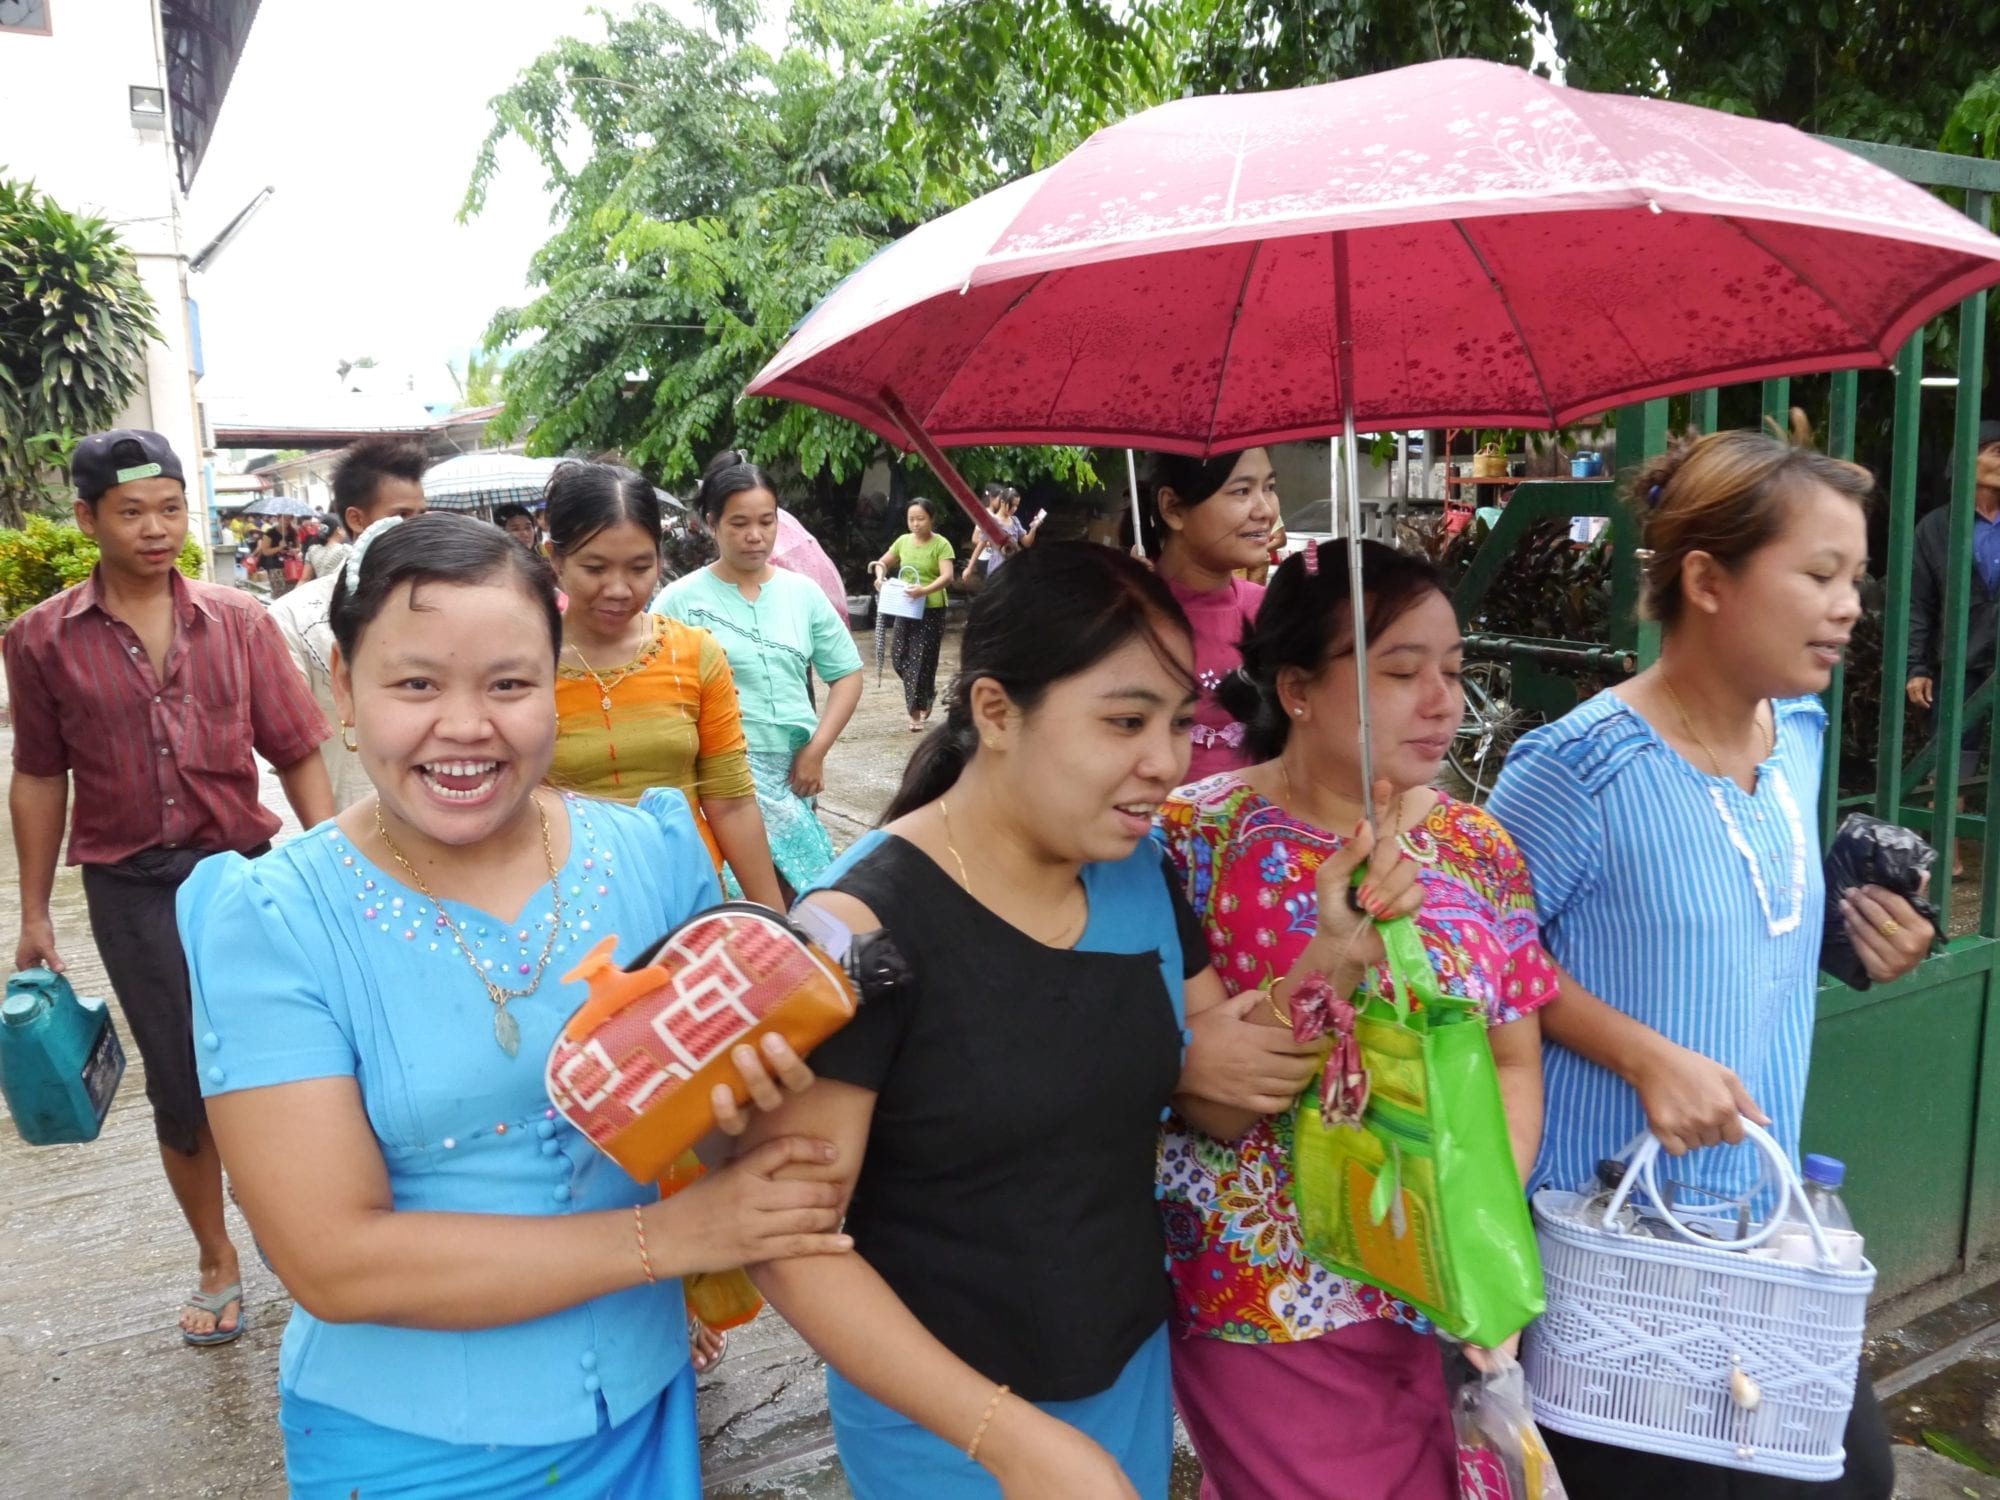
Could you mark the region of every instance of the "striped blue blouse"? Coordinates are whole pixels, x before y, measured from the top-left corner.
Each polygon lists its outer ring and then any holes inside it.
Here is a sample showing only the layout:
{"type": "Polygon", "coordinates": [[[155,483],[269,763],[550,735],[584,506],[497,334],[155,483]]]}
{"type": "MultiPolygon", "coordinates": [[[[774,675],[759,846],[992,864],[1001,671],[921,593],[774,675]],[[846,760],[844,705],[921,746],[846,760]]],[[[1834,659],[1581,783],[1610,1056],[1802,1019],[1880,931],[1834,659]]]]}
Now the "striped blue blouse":
{"type": "MultiPolygon", "coordinates": [[[[1813,1027],[1824,886],[1816,818],[1826,717],[1816,698],[1778,703],[1776,751],[1759,767],[1756,793],[1695,768],[1619,697],[1606,692],[1523,737],[1510,753],[1488,806],[1523,851],[1534,883],[1544,945],[1584,988],[1658,1032],[1732,1069],[1773,1123],[1775,1137],[1796,1160],[1813,1027]]],[[[1613,1073],[1552,1042],[1545,1045],[1546,1125],[1533,1185],[1572,1189],[1592,1178],[1598,1161],[1619,1151],[1645,1124],[1636,1092],[1613,1073]]],[[[1752,1147],[1704,1151],[1673,1166],[1675,1181],[1733,1195],[1754,1183],[1760,1167],[1752,1147]]]]}

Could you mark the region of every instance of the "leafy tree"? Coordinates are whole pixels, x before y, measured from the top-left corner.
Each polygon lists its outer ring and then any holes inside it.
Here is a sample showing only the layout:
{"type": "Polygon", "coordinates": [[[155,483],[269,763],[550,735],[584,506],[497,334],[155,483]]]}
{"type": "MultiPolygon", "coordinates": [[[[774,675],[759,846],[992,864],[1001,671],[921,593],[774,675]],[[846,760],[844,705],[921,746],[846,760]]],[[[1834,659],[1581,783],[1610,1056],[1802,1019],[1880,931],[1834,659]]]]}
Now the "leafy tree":
{"type": "Polygon", "coordinates": [[[1789,123],[1806,131],[1869,141],[1931,148],[1970,84],[2000,50],[2000,8],[1923,0],[1546,0],[1544,10],[1571,84],[1585,88],[1657,94],[1697,105],[1789,123]]]}
{"type": "MultiPolygon", "coordinates": [[[[524,141],[542,166],[557,202],[555,233],[530,261],[535,300],[497,314],[487,333],[488,348],[511,347],[499,435],[527,434],[532,452],[615,449],[668,484],[688,485],[714,451],[739,446],[781,470],[794,466],[830,511],[851,514],[854,486],[884,445],[854,424],[789,402],[737,399],[741,390],[803,315],[878,249],[951,205],[933,187],[946,177],[918,151],[884,149],[891,90],[880,61],[915,14],[892,0],[803,0],[791,8],[789,41],[775,56],[748,39],[754,9],[712,2],[707,26],[689,25],[654,3],[608,21],[605,41],[560,41],[494,102],[495,121],[474,171],[461,214],[479,212],[504,138],[524,141]]],[[[970,478],[1090,477],[1080,450],[960,454],[970,478]]],[[[1030,134],[1010,109],[995,112],[1001,140],[1019,146],[1030,134]]],[[[978,179],[991,186],[1003,168],[993,164],[978,179]]]]}
{"type": "Polygon", "coordinates": [[[114,230],[102,220],[70,214],[31,184],[0,178],[0,521],[14,524],[48,502],[75,437],[110,426],[141,387],[147,343],[159,338],[153,302],[140,281],[132,258],[114,230]]]}

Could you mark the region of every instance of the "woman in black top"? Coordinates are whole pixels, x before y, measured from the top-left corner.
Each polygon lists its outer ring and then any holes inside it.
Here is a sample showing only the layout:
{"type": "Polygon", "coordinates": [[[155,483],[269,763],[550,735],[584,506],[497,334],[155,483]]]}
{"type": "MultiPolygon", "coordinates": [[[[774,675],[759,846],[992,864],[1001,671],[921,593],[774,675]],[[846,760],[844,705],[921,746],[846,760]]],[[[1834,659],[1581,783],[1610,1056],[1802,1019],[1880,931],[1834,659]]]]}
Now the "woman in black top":
{"type": "MultiPolygon", "coordinates": [[[[850,1169],[848,1225],[858,1253],[839,1267],[792,1260],[752,1270],[766,1295],[828,1361],[829,1400],[848,1480],[861,1500],[1008,1495],[1164,1498],[1171,1455],[1163,1236],[1153,1189],[1158,1124],[1171,1102],[1211,1119],[1217,1108],[1189,1095],[1184,1057],[1186,1016],[1230,1013],[1203,940],[1149,836],[1152,815],[1185,773],[1194,690],[1191,640],[1181,611],[1150,571],[1108,548],[1064,544],[1014,558],[973,608],[946,718],[914,755],[884,824],[830,868],[806,903],[855,932],[884,926],[909,962],[913,981],[893,1000],[872,1004],[812,1056],[818,1085],[770,1119],[770,1129],[829,1138],[850,1169]]],[[[1315,1068],[1285,1040],[1265,1055],[1266,1088],[1298,1090],[1315,1068]]]]}

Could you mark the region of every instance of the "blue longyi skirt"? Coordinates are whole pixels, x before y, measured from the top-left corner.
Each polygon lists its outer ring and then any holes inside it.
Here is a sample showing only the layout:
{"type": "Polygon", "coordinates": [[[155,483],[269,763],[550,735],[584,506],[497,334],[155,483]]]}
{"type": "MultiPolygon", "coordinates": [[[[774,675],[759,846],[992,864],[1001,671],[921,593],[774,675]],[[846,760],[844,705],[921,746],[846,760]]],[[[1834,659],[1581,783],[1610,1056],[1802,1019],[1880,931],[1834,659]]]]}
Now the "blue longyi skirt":
{"type": "Polygon", "coordinates": [[[701,1493],[695,1402],[697,1379],[691,1366],[683,1368],[657,1399],[625,1422],[574,1442],[528,1446],[457,1444],[397,1431],[280,1389],[288,1490],[295,1500],[486,1500],[524,1494],[556,1500],[698,1500],[701,1493]]]}
{"type": "MultiPolygon", "coordinates": [[[[856,1500],[1000,1500],[1000,1487],[987,1471],[962,1451],[860,1391],[828,1366],[827,1391],[840,1458],[856,1500]]],[[[1142,1500],[1166,1500],[1172,1458],[1173,1430],[1168,1330],[1164,1323],[1134,1354],[1111,1387],[1094,1396],[1067,1402],[1038,1403],[1040,1409],[1089,1435],[1117,1460],[1142,1500]]]]}

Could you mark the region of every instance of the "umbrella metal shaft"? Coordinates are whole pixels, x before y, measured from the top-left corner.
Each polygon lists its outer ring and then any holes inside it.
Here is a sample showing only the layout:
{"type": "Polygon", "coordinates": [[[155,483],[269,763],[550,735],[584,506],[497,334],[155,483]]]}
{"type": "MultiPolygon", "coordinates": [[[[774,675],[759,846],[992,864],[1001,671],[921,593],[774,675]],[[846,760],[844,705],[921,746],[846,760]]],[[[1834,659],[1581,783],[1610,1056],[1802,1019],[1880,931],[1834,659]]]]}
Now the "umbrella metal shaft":
{"type": "Polygon", "coordinates": [[[1136,462],[1134,450],[1126,448],[1126,461],[1133,528],[1133,542],[1136,547],[1143,547],[1143,533],[1141,527],[1141,502],[1136,472],[1136,462]]]}

